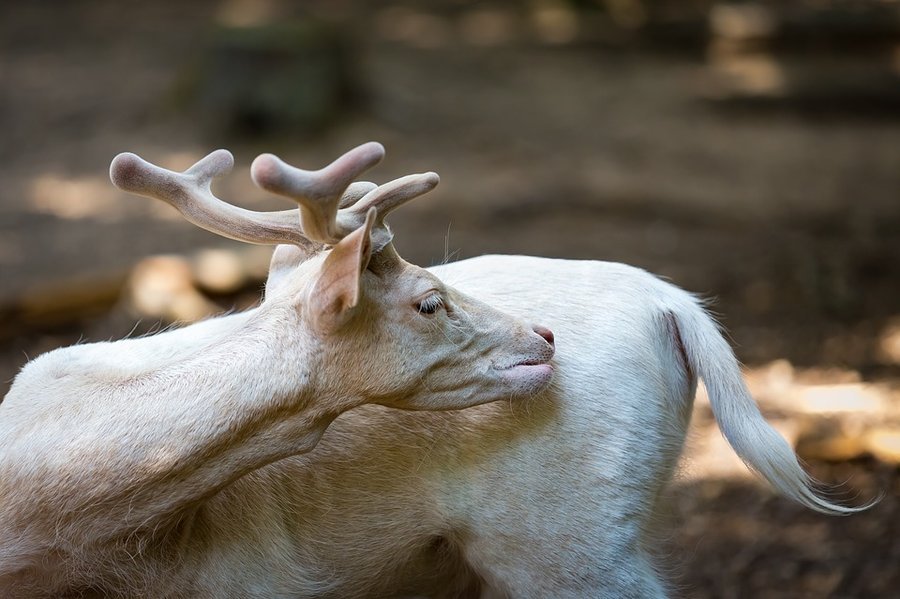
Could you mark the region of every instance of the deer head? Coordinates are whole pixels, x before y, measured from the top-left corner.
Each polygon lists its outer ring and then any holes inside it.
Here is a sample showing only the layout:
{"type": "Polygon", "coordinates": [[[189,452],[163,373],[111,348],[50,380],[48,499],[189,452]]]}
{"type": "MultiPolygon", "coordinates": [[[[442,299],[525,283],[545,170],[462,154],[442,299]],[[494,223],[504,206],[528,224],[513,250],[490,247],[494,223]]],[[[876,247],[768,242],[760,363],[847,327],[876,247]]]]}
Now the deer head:
{"type": "Polygon", "coordinates": [[[314,396],[343,410],[362,403],[377,403],[405,409],[459,409],[491,401],[536,393],[547,386],[552,376],[553,335],[548,329],[525,323],[451,289],[432,274],[401,259],[392,245],[392,234],[384,219],[396,207],[435,188],[439,180],[435,173],[413,174],[381,185],[353,180],[383,159],[384,147],[374,142],[359,146],[318,171],[306,171],[288,165],[269,153],[259,156],[250,168],[253,179],[260,187],[296,201],[300,209],[261,213],[240,208],[216,198],[210,191],[211,180],[230,171],[234,160],[227,150],[216,150],[182,173],[159,168],[130,153],[119,154],[111,163],[111,179],[120,189],[163,200],[177,208],[188,221],[220,235],[250,243],[278,245],[272,260],[261,312],[272,315],[285,360],[295,360],[314,396]]]}

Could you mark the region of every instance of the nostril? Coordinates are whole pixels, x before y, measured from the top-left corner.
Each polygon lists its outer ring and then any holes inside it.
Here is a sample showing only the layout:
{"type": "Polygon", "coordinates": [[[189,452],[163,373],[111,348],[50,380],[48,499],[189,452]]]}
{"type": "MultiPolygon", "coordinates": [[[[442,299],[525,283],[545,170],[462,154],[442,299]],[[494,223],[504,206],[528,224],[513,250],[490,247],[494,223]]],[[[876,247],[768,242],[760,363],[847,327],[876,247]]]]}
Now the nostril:
{"type": "Polygon", "coordinates": [[[552,346],[554,345],[554,336],[553,332],[549,329],[545,327],[538,325],[533,325],[532,330],[544,339],[552,346]]]}

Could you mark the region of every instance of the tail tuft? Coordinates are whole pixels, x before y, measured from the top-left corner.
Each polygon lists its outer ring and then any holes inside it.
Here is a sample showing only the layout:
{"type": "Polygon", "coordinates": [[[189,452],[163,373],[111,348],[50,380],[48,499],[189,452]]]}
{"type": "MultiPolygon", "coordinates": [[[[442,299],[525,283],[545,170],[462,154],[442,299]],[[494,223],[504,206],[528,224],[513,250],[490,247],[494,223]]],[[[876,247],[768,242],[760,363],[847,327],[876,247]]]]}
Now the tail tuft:
{"type": "Polygon", "coordinates": [[[828,500],[826,487],[815,480],[802,468],[794,451],[787,442],[763,417],[745,385],[740,367],[732,350],[714,321],[703,309],[698,301],[685,293],[677,302],[676,306],[668,305],[666,315],[678,324],[674,329],[681,339],[677,340],[679,349],[683,349],[690,370],[702,379],[706,386],[714,416],[725,438],[749,469],[768,481],[778,492],[815,511],[833,515],[847,515],[866,510],[878,502],[880,497],[861,506],[849,507],[828,500]]]}

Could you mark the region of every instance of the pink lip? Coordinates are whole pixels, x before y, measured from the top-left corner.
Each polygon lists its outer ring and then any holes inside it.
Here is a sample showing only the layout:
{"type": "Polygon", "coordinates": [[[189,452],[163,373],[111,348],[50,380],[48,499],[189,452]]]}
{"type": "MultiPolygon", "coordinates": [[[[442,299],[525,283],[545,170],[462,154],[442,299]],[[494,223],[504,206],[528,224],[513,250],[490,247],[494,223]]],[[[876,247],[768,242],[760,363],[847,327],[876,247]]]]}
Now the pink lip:
{"type": "Polygon", "coordinates": [[[536,390],[543,387],[550,382],[554,372],[553,366],[549,363],[533,362],[525,362],[501,370],[502,376],[514,385],[536,390]]]}
{"type": "Polygon", "coordinates": [[[543,360],[535,359],[529,359],[531,360],[526,360],[516,364],[510,367],[513,368],[519,366],[530,366],[545,365],[547,362],[543,360]]]}

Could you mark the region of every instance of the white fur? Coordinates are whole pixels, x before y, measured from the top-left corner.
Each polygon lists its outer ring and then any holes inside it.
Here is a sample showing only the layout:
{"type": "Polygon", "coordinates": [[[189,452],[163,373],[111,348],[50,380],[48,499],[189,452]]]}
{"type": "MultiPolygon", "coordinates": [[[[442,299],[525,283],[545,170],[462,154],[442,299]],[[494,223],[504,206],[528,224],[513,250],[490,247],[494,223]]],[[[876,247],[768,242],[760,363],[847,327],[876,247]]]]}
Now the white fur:
{"type": "Polygon", "coordinates": [[[283,397],[292,362],[263,357],[268,324],[253,313],[218,319],[150,339],[118,342],[153,344],[155,359],[128,362],[127,352],[89,346],[67,351],[65,362],[45,356],[28,365],[0,409],[0,587],[4,596],[76,591],[125,596],[206,597],[304,597],[453,596],[512,597],[661,597],[666,594],[654,571],[648,544],[660,495],[672,475],[686,434],[698,375],[705,381],[718,423],[743,459],[781,492],[811,508],[835,514],[850,511],[817,498],[789,446],[765,423],[743,384],[737,361],[711,319],[692,296],[638,269],[617,264],[489,255],[432,269],[445,282],[509,314],[548,326],[557,336],[552,386],[537,394],[450,412],[406,412],[368,405],[342,414],[321,437],[316,427],[270,423],[271,430],[214,445],[207,442],[242,424],[267,397],[283,397]],[[159,376],[174,377],[200,401],[116,401],[125,386],[134,399],[159,376]],[[265,453],[265,443],[279,443],[279,461],[246,461],[247,451],[265,453]],[[234,382],[208,376],[222,358],[235,363],[234,382]],[[127,479],[116,481],[94,470],[98,463],[127,479]],[[245,468],[223,468],[228,459],[244,460],[245,468]],[[34,395],[55,398],[50,406],[31,401],[34,395]],[[118,415],[104,421],[97,403],[118,415]],[[129,455],[116,453],[131,443],[139,446],[129,455]],[[34,527],[23,517],[52,520],[34,527]],[[47,446],[65,445],[63,454],[48,452],[47,446]],[[93,459],[107,448],[114,448],[103,461],[93,459]],[[108,380],[94,375],[103,362],[108,380]],[[198,351],[198,339],[215,340],[198,351]]]}

